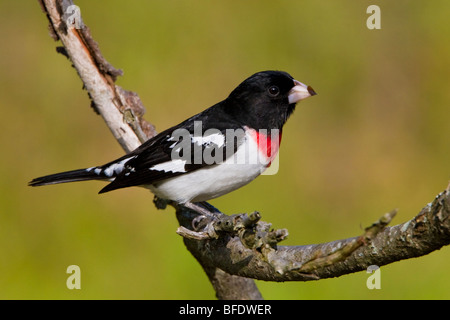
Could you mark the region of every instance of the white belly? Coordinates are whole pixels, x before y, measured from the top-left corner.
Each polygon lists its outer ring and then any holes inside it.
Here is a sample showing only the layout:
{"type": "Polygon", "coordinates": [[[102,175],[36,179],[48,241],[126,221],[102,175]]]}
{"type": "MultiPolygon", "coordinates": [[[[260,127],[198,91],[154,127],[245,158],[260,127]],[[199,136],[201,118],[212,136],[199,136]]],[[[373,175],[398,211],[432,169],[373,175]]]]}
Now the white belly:
{"type": "Polygon", "coordinates": [[[187,202],[195,202],[204,201],[218,197],[235,190],[249,183],[264,171],[271,162],[267,155],[259,151],[257,143],[251,136],[247,135],[245,142],[241,145],[233,156],[228,158],[224,163],[213,165],[160,182],[153,185],[147,186],[154,194],[161,198],[172,200],[182,203],[187,202]]]}

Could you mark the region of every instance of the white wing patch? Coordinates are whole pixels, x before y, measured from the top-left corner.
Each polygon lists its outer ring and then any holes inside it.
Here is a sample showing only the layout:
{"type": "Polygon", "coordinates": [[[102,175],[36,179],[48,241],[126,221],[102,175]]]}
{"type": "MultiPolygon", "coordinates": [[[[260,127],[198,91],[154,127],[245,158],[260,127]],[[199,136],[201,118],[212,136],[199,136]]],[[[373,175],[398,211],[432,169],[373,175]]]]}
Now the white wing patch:
{"type": "Polygon", "coordinates": [[[186,172],[185,168],[186,160],[178,159],[177,159],[165,162],[155,165],[148,169],[152,170],[168,172],[186,172]]]}
{"type": "Polygon", "coordinates": [[[196,145],[201,145],[208,146],[212,144],[215,144],[219,148],[225,145],[225,138],[223,134],[219,132],[214,133],[207,135],[206,135],[208,131],[207,129],[204,136],[192,136],[191,138],[192,142],[198,144],[196,145]]]}

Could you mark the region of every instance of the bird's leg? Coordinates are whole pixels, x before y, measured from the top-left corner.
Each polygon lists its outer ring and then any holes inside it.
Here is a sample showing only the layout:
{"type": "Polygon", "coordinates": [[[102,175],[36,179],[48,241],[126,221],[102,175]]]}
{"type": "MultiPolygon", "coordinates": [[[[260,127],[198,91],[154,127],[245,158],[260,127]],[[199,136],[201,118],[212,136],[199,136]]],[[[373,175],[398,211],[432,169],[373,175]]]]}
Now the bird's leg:
{"type": "Polygon", "coordinates": [[[200,205],[196,203],[189,202],[185,202],[184,204],[183,202],[183,206],[196,212],[204,216],[208,217],[213,218],[213,219],[218,217],[217,213],[216,213],[205,208],[205,207],[200,205]]]}
{"type": "Polygon", "coordinates": [[[200,214],[198,216],[192,220],[192,227],[197,230],[201,227],[203,220],[207,220],[205,221],[206,223],[205,225],[209,230],[212,226],[212,222],[218,219],[219,215],[219,214],[213,211],[211,211],[200,205],[196,203],[188,202],[187,202],[182,205],[200,214]]]}

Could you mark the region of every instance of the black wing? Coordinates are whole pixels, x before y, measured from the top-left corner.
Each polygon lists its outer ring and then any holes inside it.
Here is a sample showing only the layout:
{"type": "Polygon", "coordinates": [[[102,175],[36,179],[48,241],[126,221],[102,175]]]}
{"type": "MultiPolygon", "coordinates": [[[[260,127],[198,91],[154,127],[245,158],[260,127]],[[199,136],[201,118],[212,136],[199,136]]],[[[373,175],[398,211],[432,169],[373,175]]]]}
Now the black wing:
{"type": "Polygon", "coordinates": [[[112,162],[97,168],[103,175],[110,176],[113,180],[99,192],[102,193],[125,187],[151,184],[155,182],[178,176],[201,168],[206,166],[215,165],[223,161],[228,157],[233,155],[244,138],[244,130],[238,123],[229,119],[222,118],[215,113],[213,118],[210,114],[214,111],[213,107],[171,128],[150,139],[130,153],[112,162]]]}

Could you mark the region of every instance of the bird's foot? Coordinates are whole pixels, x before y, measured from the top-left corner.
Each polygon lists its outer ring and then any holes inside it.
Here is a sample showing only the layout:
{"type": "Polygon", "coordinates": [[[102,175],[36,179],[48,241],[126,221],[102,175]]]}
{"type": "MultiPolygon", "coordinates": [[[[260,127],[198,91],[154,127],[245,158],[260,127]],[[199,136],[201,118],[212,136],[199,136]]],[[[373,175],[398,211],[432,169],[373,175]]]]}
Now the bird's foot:
{"type": "Polygon", "coordinates": [[[209,235],[213,238],[216,238],[217,236],[213,225],[215,221],[217,221],[220,215],[220,212],[211,211],[206,208],[206,204],[202,203],[197,203],[187,202],[182,204],[187,208],[192,210],[200,214],[192,220],[192,228],[195,230],[204,230],[209,235]]]}

